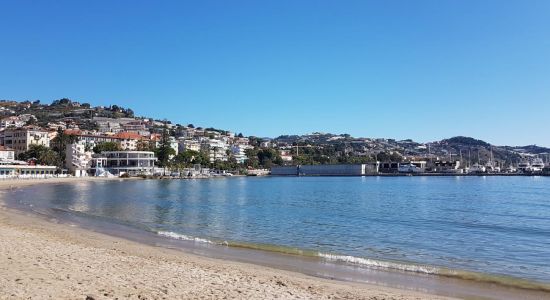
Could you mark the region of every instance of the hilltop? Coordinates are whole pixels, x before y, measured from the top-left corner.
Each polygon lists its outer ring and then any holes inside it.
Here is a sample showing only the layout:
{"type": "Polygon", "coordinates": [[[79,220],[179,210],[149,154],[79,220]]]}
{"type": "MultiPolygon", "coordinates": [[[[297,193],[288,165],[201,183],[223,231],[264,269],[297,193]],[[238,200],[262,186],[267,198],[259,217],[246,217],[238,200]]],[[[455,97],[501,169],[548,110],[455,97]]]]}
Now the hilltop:
{"type": "MultiPolygon", "coordinates": [[[[310,164],[359,163],[373,161],[436,160],[459,160],[470,164],[476,162],[484,163],[491,161],[503,166],[516,164],[522,160],[538,156],[548,160],[550,149],[534,145],[520,146],[498,146],[472,137],[458,136],[426,143],[417,142],[410,139],[400,140],[382,138],[354,137],[348,134],[337,134],[316,132],[311,134],[301,135],[283,135],[272,139],[253,137],[241,141],[249,144],[240,151],[244,161],[246,150],[247,164],[257,167],[269,167],[272,163],[281,164],[310,164]]],[[[158,120],[145,116],[137,116],[131,108],[126,108],[115,104],[107,106],[93,106],[89,103],[63,98],[48,104],[43,103],[39,100],[16,101],[12,100],[0,100],[0,118],[23,116],[25,125],[35,125],[45,128],[55,129],[58,125],[67,128],[97,132],[106,130],[100,127],[114,119],[121,123],[126,123],[138,120],[134,127],[140,126],[140,134],[159,133],[163,124],[169,124],[169,134],[176,139],[194,138],[200,143],[204,143],[204,137],[214,141],[220,136],[234,136],[229,131],[212,127],[202,128],[191,124],[185,125],[175,124],[169,120],[158,120]],[[193,136],[189,137],[191,131],[193,136]]],[[[235,138],[245,138],[244,134],[237,134],[235,138]]],[[[218,151],[219,145],[215,145],[214,151],[218,151]]],[[[224,160],[229,158],[219,153],[224,160]]],[[[125,131],[132,126],[122,127],[125,131]]],[[[228,151],[223,149],[218,152],[228,151]]]]}

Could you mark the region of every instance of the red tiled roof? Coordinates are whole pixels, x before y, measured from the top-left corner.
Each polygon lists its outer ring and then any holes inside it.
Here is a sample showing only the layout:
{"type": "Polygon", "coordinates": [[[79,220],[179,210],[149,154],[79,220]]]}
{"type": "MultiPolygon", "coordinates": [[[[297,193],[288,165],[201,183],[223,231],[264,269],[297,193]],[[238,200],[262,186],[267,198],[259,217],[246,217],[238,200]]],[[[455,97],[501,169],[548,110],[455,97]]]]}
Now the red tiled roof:
{"type": "Polygon", "coordinates": [[[81,130],[73,129],[67,129],[63,132],[67,135],[81,135],[82,133],[82,131],[81,130]]]}
{"type": "Polygon", "coordinates": [[[139,134],[134,132],[133,132],[121,132],[114,135],[115,138],[124,139],[132,139],[139,140],[144,138],[139,134]]]}

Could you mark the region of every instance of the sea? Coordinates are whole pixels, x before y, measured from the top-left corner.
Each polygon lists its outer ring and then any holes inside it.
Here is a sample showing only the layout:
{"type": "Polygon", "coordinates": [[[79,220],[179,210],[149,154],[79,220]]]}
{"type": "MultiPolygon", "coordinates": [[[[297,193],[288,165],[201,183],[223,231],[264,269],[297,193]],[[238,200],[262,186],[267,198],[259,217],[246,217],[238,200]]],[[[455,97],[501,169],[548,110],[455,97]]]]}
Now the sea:
{"type": "Polygon", "coordinates": [[[12,191],[2,196],[10,205],[46,216],[108,231],[110,227],[124,237],[137,236],[155,243],[206,255],[274,266],[334,279],[379,283],[461,297],[512,298],[523,293],[505,294],[514,290],[535,292],[533,299],[545,298],[550,290],[550,177],[450,176],[405,176],[401,177],[244,177],[186,180],[139,180],[85,181],[67,184],[38,185],[12,191]],[[495,286],[502,287],[502,294],[490,293],[495,286]],[[461,286],[465,281],[473,284],[461,286]],[[446,284],[452,288],[442,288],[446,284]]]}

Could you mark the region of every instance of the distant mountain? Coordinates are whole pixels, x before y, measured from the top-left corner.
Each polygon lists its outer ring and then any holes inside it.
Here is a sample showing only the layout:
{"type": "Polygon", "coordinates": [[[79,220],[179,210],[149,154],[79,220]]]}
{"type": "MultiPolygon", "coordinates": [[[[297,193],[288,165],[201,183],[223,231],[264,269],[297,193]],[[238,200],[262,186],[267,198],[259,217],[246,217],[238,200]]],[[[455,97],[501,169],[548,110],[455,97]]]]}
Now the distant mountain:
{"type": "Polygon", "coordinates": [[[478,146],[484,147],[488,147],[491,145],[490,144],[484,141],[472,138],[473,137],[458,136],[457,137],[453,137],[448,139],[441,140],[440,143],[442,144],[457,145],[478,146]]]}
{"type": "Polygon", "coordinates": [[[530,145],[526,146],[515,146],[513,147],[509,146],[505,146],[503,147],[509,150],[523,153],[538,154],[550,154],[550,148],[543,147],[535,145],[530,145]]]}

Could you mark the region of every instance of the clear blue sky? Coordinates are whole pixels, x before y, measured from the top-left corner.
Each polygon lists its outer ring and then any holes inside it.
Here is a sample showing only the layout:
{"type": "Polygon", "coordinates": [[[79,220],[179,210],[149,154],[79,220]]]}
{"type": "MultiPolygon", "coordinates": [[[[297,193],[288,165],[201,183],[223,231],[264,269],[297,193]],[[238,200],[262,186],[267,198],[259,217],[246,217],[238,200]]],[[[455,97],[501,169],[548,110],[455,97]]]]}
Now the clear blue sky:
{"type": "Polygon", "coordinates": [[[550,1],[459,0],[409,1],[122,1],[0,1],[0,99],[39,99],[46,102],[65,97],[95,105],[117,104],[133,108],[137,114],[169,119],[179,123],[218,127],[250,135],[273,136],[321,131],[371,137],[410,138],[420,141],[430,141],[457,135],[473,136],[497,144],[536,144],[550,146],[550,1]]]}

